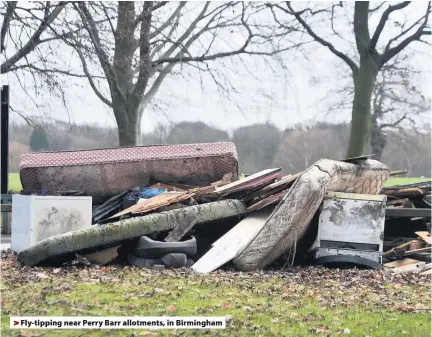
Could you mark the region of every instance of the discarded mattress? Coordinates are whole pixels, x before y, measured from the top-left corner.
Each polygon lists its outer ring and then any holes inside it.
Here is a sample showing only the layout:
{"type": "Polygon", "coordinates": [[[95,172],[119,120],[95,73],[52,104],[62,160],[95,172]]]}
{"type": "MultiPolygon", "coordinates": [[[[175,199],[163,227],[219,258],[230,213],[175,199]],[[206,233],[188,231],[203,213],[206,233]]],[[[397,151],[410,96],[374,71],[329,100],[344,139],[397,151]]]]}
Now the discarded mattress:
{"type": "Polygon", "coordinates": [[[238,163],[235,145],[230,142],[213,143],[146,146],[74,151],[50,152],[44,152],[25,154],[21,156],[20,171],[20,176],[23,189],[36,190],[80,190],[85,191],[87,195],[91,196],[96,204],[100,199],[104,201],[114,195],[137,186],[148,186],[153,181],[167,183],[174,183],[198,186],[206,186],[223,178],[225,174],[231,173],[234,179],[238,177],[238,163]]]}
{"type": "Polygon", "coordinates": [[[378,194],[383,184],[387,179],[390,173],[389,168],[377,160],[359,160],[354,163],[322,159],[311,166],[300,176],[270,216],[263,227],[249,244],[232,262],[239,270],[246,271],[261,269],[274,261],[284,253],[288,253],[294,259],[297,243],[307,231],[312,218],[319,207],[327,191],[368,194],[378,194]]]}
{"type": "Polygon", "coordinates": [[[240,221],[245,215],[247,211],[246,207],[241,201],[235,200],[224,200],[158,213],[152,214],[145,216],[132,218],[109,224],[98,226],[94,226],[84,230],[75,231],[51,237],[41,241],[26,250],[20,251],[17,257],[17,262],[18,266],[34,266],[48,259],[61,256],[70,253],[77,253],[92,249],[99,247],[113,246],[122,241],[131,239],[159,231],[170,230],[174,228],[193,217],[197,220],[197,225],[219,220],[228,219],[232,217],[238,217],[240,221]]]}

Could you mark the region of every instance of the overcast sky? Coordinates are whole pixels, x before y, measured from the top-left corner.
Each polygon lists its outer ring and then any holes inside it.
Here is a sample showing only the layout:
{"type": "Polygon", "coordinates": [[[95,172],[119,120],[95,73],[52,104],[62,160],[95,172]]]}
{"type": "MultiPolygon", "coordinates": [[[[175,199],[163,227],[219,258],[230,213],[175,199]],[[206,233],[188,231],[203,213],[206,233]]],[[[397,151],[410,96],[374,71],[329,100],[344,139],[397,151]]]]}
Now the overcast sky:
{"type": "MultiPolygon", "coordinates": [[[[205,76],[201,79],[197,73],[189,69],[184,77],[176,76],[167,78],[155,98],[155,104],[161,104],[163,112],[150,108],[145,111],[141,128],[145,132],[151,131],[158,122],[166,123],[184,121],[202,121],[216,127],[230,131],[237,127],[254,123],[270,121],[281,129],[294,124],[331,118],[336,121],[350,121],[350,111],[330,116],[326,115],[330,102],[328,95],[330,89],[338,87],[339,82],[336,75],[343,71],[350,71],[347,66],[324,47],[318,44],[313,44],[304,51],[288,51],[282,56],[288,69],[287,73],[281,73],[277,76],[265,68],[265,64],[261,60],[250,58],[246,59],[251,75],[241,71],[238,73],[232,70],[237,69],[235,64],[224,60],[215,64],[221,71],[226,71],[239,93],[234,95],[235,103],[231,102],[220,95],[209,77],[205,76]],[[308,59],[304,57],[306,52],[308,59]],[[241,112],[237,106],[241,106],[241,112]]],[[[68,110],[63,106],[59,100],[43,94],[37,98],[37,103],[44,103],[45,107],[36,108],[28,96],[24,94],[15,78],[9,75],[2,75],[2,82],[11,84],[11,101],[15,106],[32,114],[41,115],[49,114],[56,118],[66,120],[70,118],[76,122],[87,122],[115,126],[115,121],[112,113],[95,95],[85,80],[69,79],[68,110]]],[[[431,93],[430,77],[431,73],[431,56],[429,46],[418,44],[412,46],[419,51],[410,62],[424,74],[417,84],[421,86],[426,96],[430,97],[431,93]]],[[[410,5],[404,13],[407,17],[419,18],[425,10],[420,1],[410,5]]],[[[383,36],[384,40],[398,34],[392,27],[386,27],[383,36]]],[[[75,64],[79,72],[79,63],[68,53],[63,54],[64,61],[75,64]]],[[[342,44],[335,43],[336,47],[345,48],[342,44]]],[[[183,70],[179,64],[175,70],[183,70]]],[[[352,32],[346,31],[349,37],[352,32]]]]}

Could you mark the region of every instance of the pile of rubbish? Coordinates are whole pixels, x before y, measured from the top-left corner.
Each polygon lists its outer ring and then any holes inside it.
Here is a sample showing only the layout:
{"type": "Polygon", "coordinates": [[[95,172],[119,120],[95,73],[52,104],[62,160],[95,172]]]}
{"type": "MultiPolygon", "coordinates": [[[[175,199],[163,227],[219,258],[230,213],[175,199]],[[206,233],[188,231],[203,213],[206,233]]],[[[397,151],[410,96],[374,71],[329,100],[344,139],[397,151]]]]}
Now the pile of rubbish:
{"type": "Polygon", "coordinates": [[[250,271],[273,266],[291,266],[295,264],[354,265],[379,268],[384,264],[395,269],[411,265],[408,261],[415,260],[418,267],[409,269],[424,272],[430,264],[425,253],[430,253],[430,183],[388,189],[382,187],[391,172],[384,164],[367,156],[338,161],[325,159],[320,160],[304,171],[293,174],[284,174],[280,168],[267,169],[239,180],[237,154],[233,143],[202,144],[139,147],[69,152],[48,152],[23,155],[21,165],[21,178],[25,194],[47,195],[91,196],[93,204],[91,226],[79,230],[65,231],[41,240],[18,252],[17,262],[20,266],[57,265],[79,258],[101,265],[116,263],[125,263],[142,268],[191,268],[197,272],[206,273],[228,265],[242,271],[250,271]]]}
{"type": "Polygon", "coordinates": [[[385,227],[386,240],[384,246],[386,250],[383,255],[384,262],[384,266],[398,273],[418,273],[422,275],[428,275],[432,274],[431,256],[431,250],[430,245],[432,244],[430,220],[431,214],[431,181],[419,183],[383,188],[382,193],[387,196],[387,217],[385,227]]]}

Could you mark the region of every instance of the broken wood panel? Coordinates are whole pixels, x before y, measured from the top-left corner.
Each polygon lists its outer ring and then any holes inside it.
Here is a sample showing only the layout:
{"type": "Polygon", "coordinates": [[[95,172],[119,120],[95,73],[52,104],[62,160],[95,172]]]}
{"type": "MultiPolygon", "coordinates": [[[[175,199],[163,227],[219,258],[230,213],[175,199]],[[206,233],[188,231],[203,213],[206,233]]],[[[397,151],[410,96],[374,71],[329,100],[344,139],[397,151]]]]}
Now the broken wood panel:
{"type": "Polygon", "coordinates": [[[431,217],[431,209],[425,208],[403,208],[390,207],[386,208],[386,217],[404,217],[408,218],[421,217],[431,217]]]}
{"type": "Polygon", "coordinates": [[[394,170],[396,171],[391,171],[390,174],[390,176],[394,176],[406,174],[408,173],[408,170],[394,170]]]}
{"type": "Polygon", "coordinates": [[[169,211],[162,213],[156,213],[124,220],[104,225],[94,226],[83,230],[75,231],[54,236],[41,241],[26,250],[20,251],[17,257],[17,264],[20,266],[34,266],[48,259],[70,253],[76,253],[108,245],[115,245],[122,241],[131,239],[156,232],[171,230],[184,222],[189,220],[192,215],[198,220],[197,225],[208,223],[213,223],[217,220],[229,219],[233,217],[243,218],[247,212],[246,206],[241,201],[235,200],[225,200],[169,211]]]}
{"type": "Polygon", "coordinates": [[[283,177],[278,181],[271,184],[265,187],[264,188],[265,191],[268,191],[283,185],[285,185],[295,181],[303,172],[301,172],[294,175],[290,175],[283,177]]]}
{"type": "Polygon", "coordinates": [[[169,242],[176,242],[180,241],[193,226],[199,222],[195,219],[191,219],[193,220],[187,221],[179,225],[171,231],[169,235],[164,239],[164,241],[169,242]]]}
{"type": "Polygon", "coordinates": [[[234,190],[238,190],[242,186],[247,185],[254,182],[255,181],[267,176],[272,175],[281,171],[281,169],[279,168],[273,168],[275,169],[270,169],[264,170],[249,176],[245,178],[220,187],[216,187],[216,192],[220,194],[227,193],[228,193],[234,190]]]}
{"type": "Polygon", "coordinates": [[[369,154],[367,155],[363,155],[361,156],[348,158],[341,160],[342,162],[355,163],[359,161],[363,161],[369,159],[370,159],[376,155],[374,154],[369,154]]]}
{"type": "Polygon", "coordinates": [[[428,244],[432,244],[432,238],[429,232],[425,231],[421,231],[419,232],[415,232],[416,236],[417,235],[424,241],[428,244]]]}
{"type": "Polygon", "coordinates": [[[94,252],[82,255],[76,254],[79,256],[84,256],[90,263],[98,265],[104,265],[115,259],[118,255],[118,248],[121,246],[119,245],[116,246],[104,249],[94,252]]]}
{"type": "Polygon", "coordinates": [[[387,179],[390,171],[387,166],[376,160],[362,160],[355,164],[325,159],[322,159],[311,166],[298,178],[271,215],[262,229],[247,247],[233,261],[236,267],[244,272],[263,268],[286,252],[291,252],[291,255],[295,255],[295,247],[309,229],[311,220],[321,203],[327,191],[333,191],[350,193],[377,194],[381,191],[382,185],[387,179]]]}
{"type": "Polygon", "coordinates": [[[419,273],[419,275],[432,275],[432,269],[429,269],[425,270],[419,273]]]}
{"type": "Polygon", "coordinates": [[[383,194],[391,196],[396,196],[403,197],[401,196],[412,197],[422,197],[424,194],[423,190],[419,188],[415,187],[409,188],[397,188],[393,187],[391,188],[383,190],[383,194]]]}
{"type": "MultiPolygon", "coordinates": [[[[227,191],[225,191],[224,195],[228,195],[239,192],[253,190],[259,189],[264,187],[271,183],[282,176],[282,172],[278,172],[264,177],[257,178],[254,180],[247,183],[233,188],[227,191]]],[[[217,190],[215,191],[220,194],[217,190]]]]}
{"type": "Polygon", "coordinates": [[[283,191],[287,191],[288,190],[286,185],[283,185],[266,192],[262,189],[259,189],[241,198],[242,201],[250,205],[253,203],[253,204],[257,203],[262,200],[266,199],[266,198],[279,193],[283,191]]]}
{"type": "Polygon", "coordinates": [[[411,264],[396,268],[395,268],[391,270],[395,273],[401,274],[408,273],[419,273],[421,272],[429,269],[432,268],[432,263],[423,262],[419,262],[415,264],[411,264]]]}
{"type": "Polygon", "coordinates": [[[409,250],[404,252],[404,256],[408,256],[413,254],[420,253],[431,252],[432,248],[432,247],[424,247],[426,248],[421,248],[413,250],[409,250]]]}
{"type": "Polygon", "coordinates": [[[208,273],[216,269],[235,258],[240,251],[247,245],[264,225],[269,215],[271,214],[271,210],[263,210],[249,215],[213,244],[211,249],[198,261],[195,264],[192,268],[197,272],[202,273],[208,273]]]}
{"type": "Polygon", "coordinates": [[[161,207],[166,206],[173,204],[189,199],[192,195],[192,194],[181,192],[172,192],[168,193],[164,193],[154,197],[147,199],[128,208],[116,214],[109,218],[110,219],[117,218],[123,215],[128,214],[142,214],[157,209],[161,207]]]}
{"type": "Polygon", "coordinates": [[[248,207],[248,212],[252,212],[263,208],[278,202],[283,198],[288,191],[285,190],[270,196],[262,200],[261,200],[254,204],[248,207]]]}
{"type": "Polygon", "coordinates": [[[410,201],[408,198],[404,198],[402,199],[398,199],[387,201],[386,203],[388,206],[393,205],[401,205],[410,201]]]}
{"type": "Polygon", "coordinates": [[[385,267],[390,268],[396,268],[419,263],[420,261],[414,259],[406,258],[401,259],[403,260],[398,260],[387,263],[384,264],[385,267]]]}
{"type": "Polygon", "coordinates": [[[392,254],[393,252],[394,254],[395,249],[404,249],[409,248],[410,244],[411,246],[411,241],[409,241],[397,246],[398,247],[395,247],[390,250],[386,251],[383,255],[383,256],[387,256],[392,254]]]}

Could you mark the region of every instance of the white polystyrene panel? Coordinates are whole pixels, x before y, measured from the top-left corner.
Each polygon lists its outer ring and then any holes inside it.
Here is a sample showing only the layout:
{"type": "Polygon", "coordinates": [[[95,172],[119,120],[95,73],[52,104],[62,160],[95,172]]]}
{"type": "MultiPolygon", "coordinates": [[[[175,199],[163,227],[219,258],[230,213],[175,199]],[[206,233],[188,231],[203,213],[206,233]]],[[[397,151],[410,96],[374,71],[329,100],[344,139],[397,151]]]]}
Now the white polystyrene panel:
{"type": "Polygon", "coordinates": [[[12,238],[11,249],[17,252],[21,250],[26,249],[40,241],[52,236],[90,227],[92,215],[92,197],[58,196],[31,196],[13,195],[12,206],[12,238]]]}

